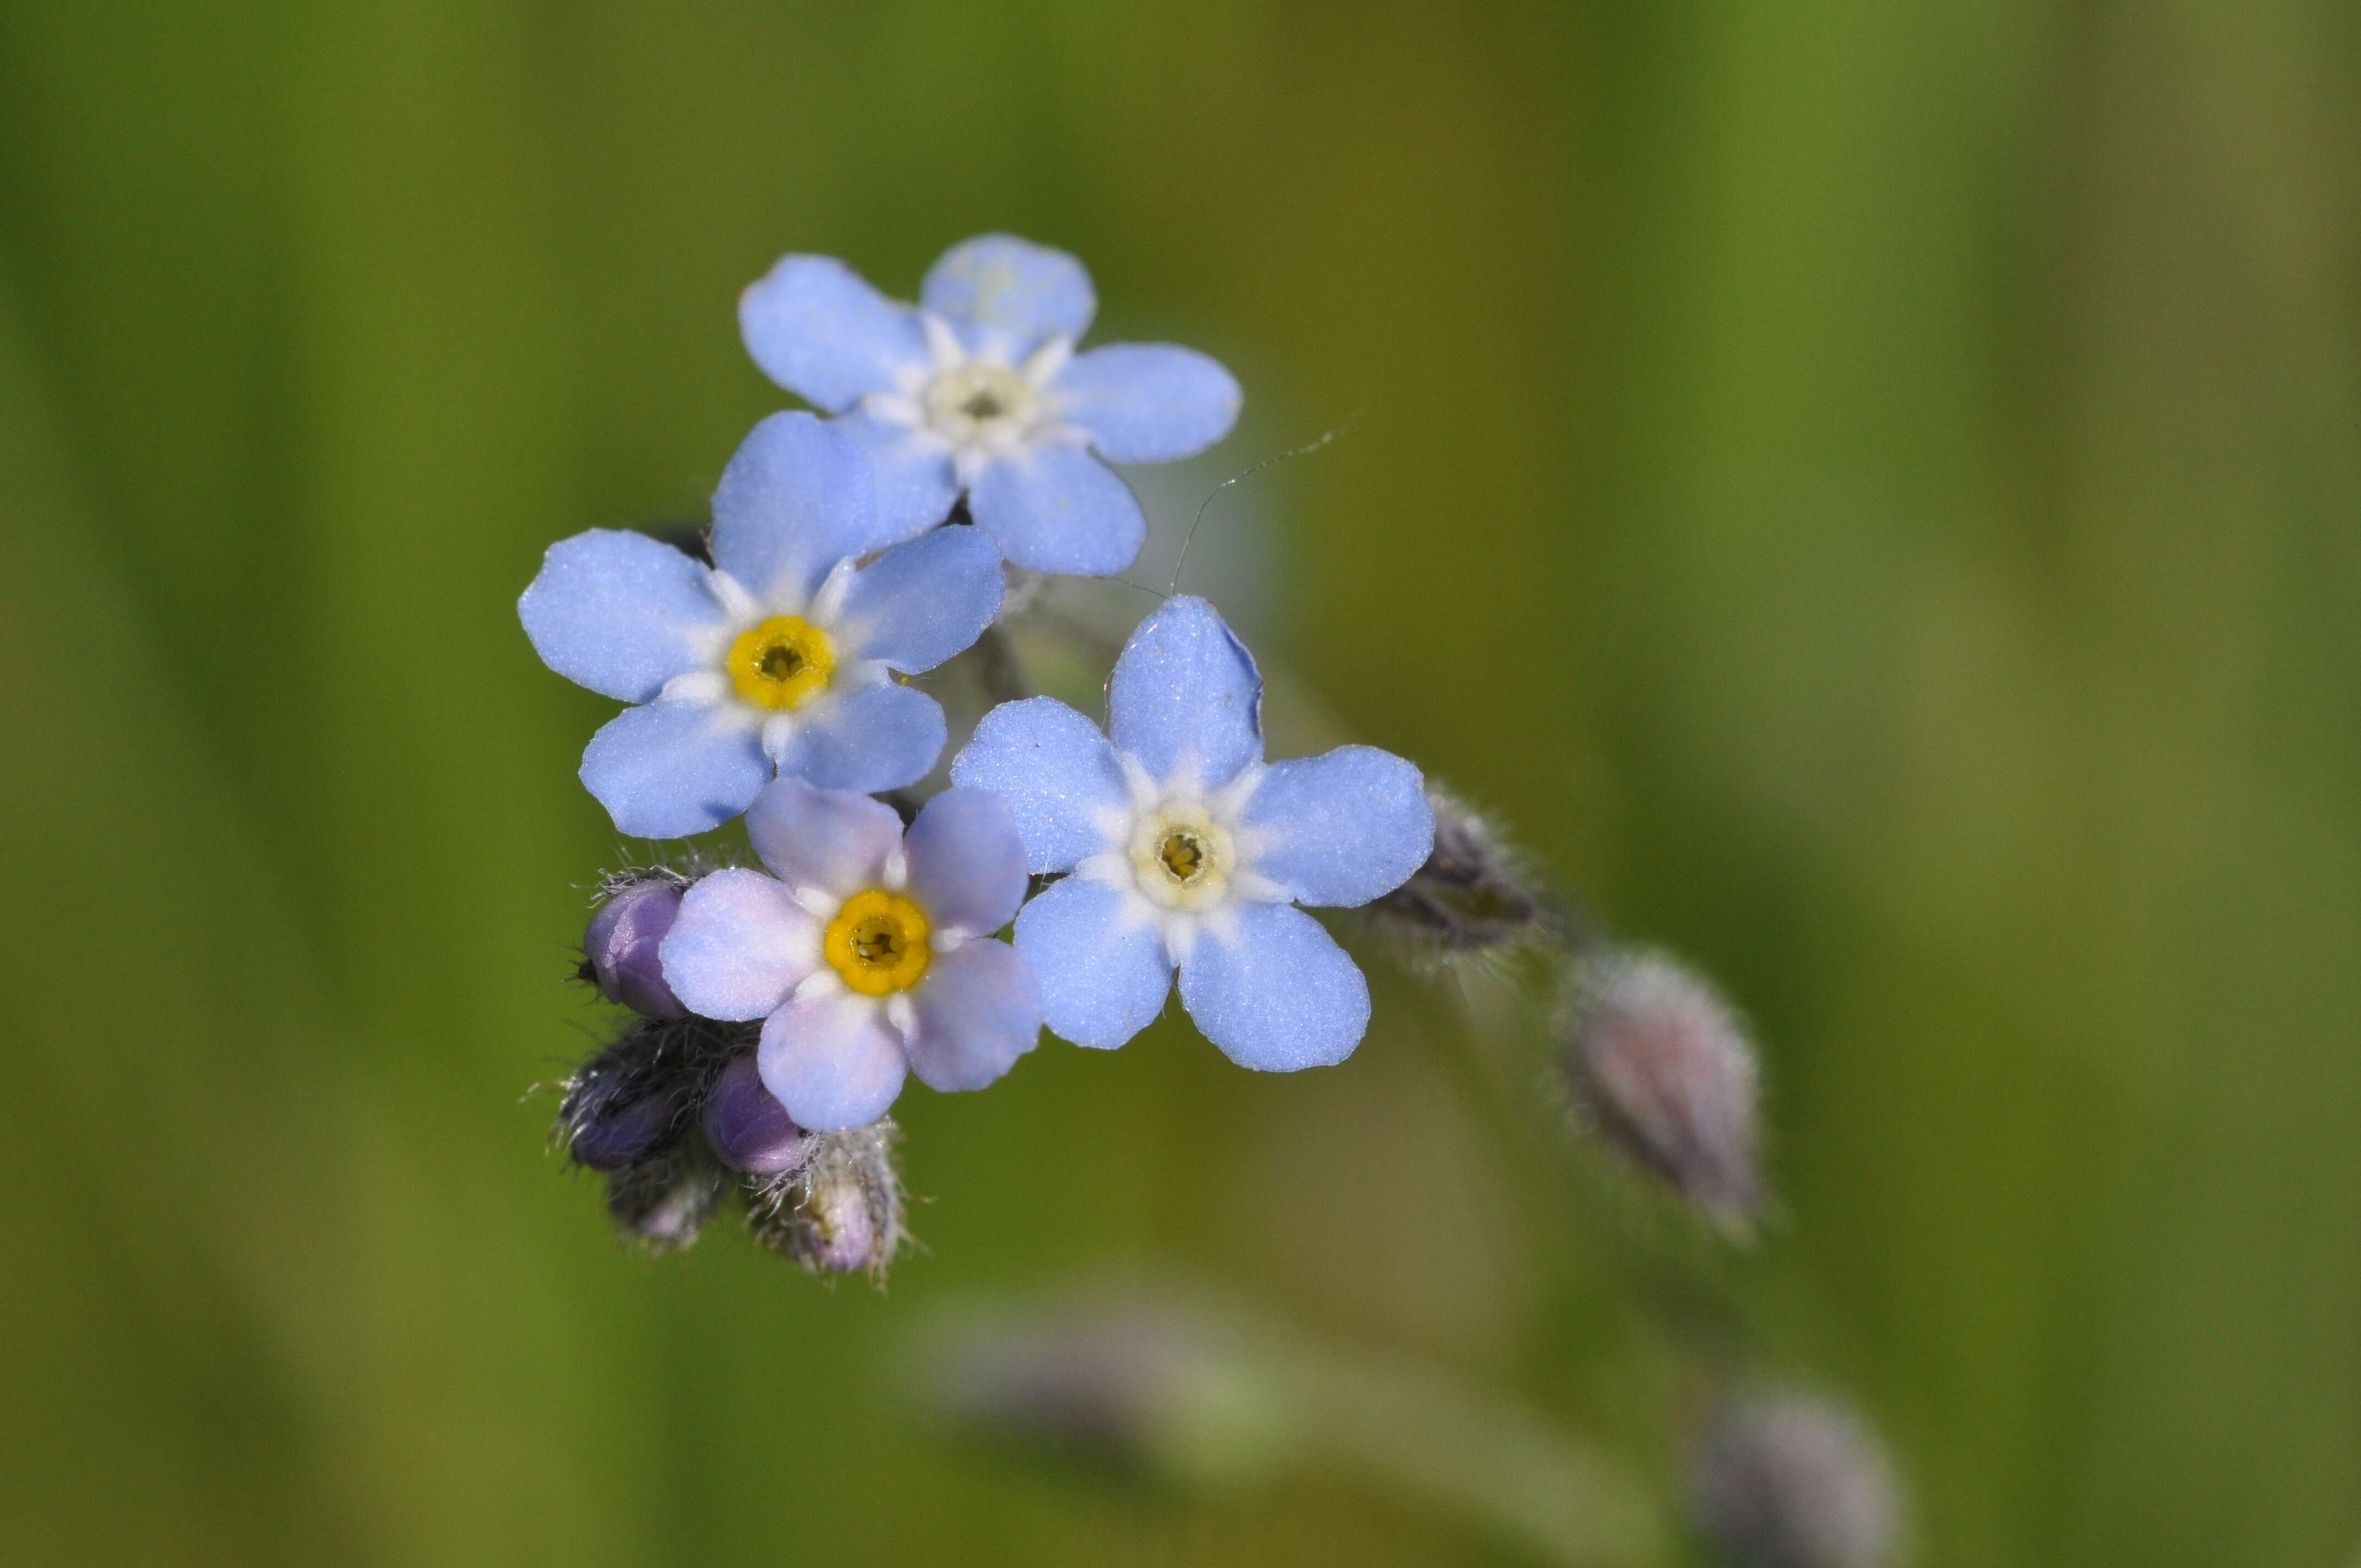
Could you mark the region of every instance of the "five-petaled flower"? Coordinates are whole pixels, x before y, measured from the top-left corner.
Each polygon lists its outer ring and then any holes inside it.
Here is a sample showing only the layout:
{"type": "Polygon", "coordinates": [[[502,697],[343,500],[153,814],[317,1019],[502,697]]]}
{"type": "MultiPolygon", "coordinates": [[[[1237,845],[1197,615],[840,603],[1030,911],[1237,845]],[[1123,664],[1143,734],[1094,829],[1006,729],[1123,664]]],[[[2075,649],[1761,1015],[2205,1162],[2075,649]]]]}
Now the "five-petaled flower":
{"type": "Polygon", "coordinates": [[[1128,567],[1145,538],[1146,518],[1126,484],[1099,462],[1157,463],[1187,457],[1219,441],[1233,426],[1241,398],[1236,382],[1215,360],[1179,345],[1120,344],[1073,352],[1097,304],[1088,273],[1073,257],[1007,236],[983,236],[952,247],[928,272],[917,308],[888,300],[837,258],[790,254],[741,295],[739,316],[749,354],[775,382],[840,419],[875,461],[883,522],[897,537],[942,522],[963,490],[973,520],[1016,565],[1045,573],[1106,576],[1128,567]]]}
{"type": "Polygon", "coordinates": [[[988,714],[951,767],[955,784],[992,791],[1008,801],[1035,872],[1072,872],[1029,902],[1017,919],[1015,940],[1039,977],[1049,1027],[1077,1044],[1111,1048],[1127,1041],[1160,1012],[1177,966],[1183,1003],[1204,1035],[1241,1066],[1282,1070],[1339,1062],[1357,1046],[1369,1018],[1369,992],[1358,968],[1317,922],[1292,904],[1354,907],[1380,896],[1411,877],[1431,850],[1433,821],[1419,770],[1400,758],[1367,746],[1345,746],[1318,757],[1265,764],[1259,718],[1261,682],[1252,659],[1205,600],[1173,598],[1134,631],[1111,676],[1109,735],[1075,710],[1049,697],[1004,704],[988,714]]]}
{"type": "Polygon", "coordinates": [[[580,777],[623,833],[653,839],[685,836],[714,828],[745,809],[775,773],[833,788],[876,792],[914,784],[936,764],[948,733],[940,706],[892,676],[928,670],[973,643],[999,611],[1005,583],[997,552],[972,528],[939,529],[889,549],[863,567],[857,558],[909,534],[881,517],[866,457],[850,435],[807,413],[778,413],[760,423],[730,462],[713,499],[712,567],[642,533],[599,530],[556,543],[518,608],[534,648],[554,670],[597,692],[634,705],[598,730],[585,751],[580,777]]]}
{"type": "Polygon", "coordinates": [[[689,888],[660,952],[666,983],[691,1012],[719,1020],[764,1019],[757,1061],[763,1082],[796,1125],[819,1133],[862,1125],[885,1114],[910,1071],[937,1090],[979,1089],[997,1080],[1035,1043],[1043,1018],[1039,991],[1026,958],[993,935],[1016,913],[1027,884],[1025,852],[1007,806],[989,793],[953,787],[929,800],[905,835],[897,813],[875,799],[783,778],[767,786],[745,815],[749,839],[774,876],[743,868],[715,872],[689,888]]]}

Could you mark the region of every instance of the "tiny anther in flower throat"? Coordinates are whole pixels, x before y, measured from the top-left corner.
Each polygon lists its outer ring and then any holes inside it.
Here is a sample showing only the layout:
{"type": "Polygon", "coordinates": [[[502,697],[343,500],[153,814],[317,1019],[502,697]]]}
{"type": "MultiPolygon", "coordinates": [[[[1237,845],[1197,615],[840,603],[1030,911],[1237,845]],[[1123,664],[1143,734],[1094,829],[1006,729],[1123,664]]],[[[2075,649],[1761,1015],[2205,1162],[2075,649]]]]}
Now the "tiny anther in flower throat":
{"type": "Polygon", "coordinates": [[[1161,908],[1199,912],[1218,906],[1229,895],[1231,878],[1239,866],[1238,847],[1232,834],[1201,802],[1170,801],[1141,817],[1132,834],[1129,849],[1130,880],[1150,903],[1161,908]]]}
{"type": "Polygon", "coordinates": [[[923,394],[928,426],[955,447],[981,442],[989,445],[1017,441],[1036,422],[1040,411],[1038,395],[1013,367],[988,361],[971,361],[938,374],[923,394]]]}
{"type": "Polygon", "coordinates": [[[835,649],[826,632],[797,616],[774,616],[741,632],[731,645],[725,663],[737,695],[752,704],[781,711],[796,709],[827,687],[836,663],[835,649]]]}
{"type": "Polygon", "coordinates": [[[1174,832],[1166,838],[1159,850],[1159,857],[1165,869],[1177,882],[1188,883],[1202,872],[1205,857],[1204,846],[1196,837],[1183,832],[1174,832]]]}
{"type": "Polygon", "coordinates": [[[930,961],[929,924],[923,912],[909,898],[873,888],[849,898],[827,927],[822,947],[828,960],[849,988],[864,995],[884,996],[910,988],[925,974],[930,961]]]}

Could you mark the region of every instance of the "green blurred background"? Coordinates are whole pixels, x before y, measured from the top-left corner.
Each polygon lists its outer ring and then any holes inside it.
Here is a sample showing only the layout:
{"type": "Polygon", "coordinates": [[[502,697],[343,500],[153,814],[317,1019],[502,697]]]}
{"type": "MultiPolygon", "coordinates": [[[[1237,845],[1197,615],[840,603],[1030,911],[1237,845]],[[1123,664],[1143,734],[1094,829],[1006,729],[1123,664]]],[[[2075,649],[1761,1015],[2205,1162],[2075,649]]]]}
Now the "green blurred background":
{"type": "Polygon", "coordinates": [[[731,302],[783,250],[836,253],[903,296],[945,244],[998,227],[1076,250],[1100,282],[1102,337],[1178,337],[1226,358],[1249,401],[1204,485],[1366,410],[1345,440],[1254,479],[1199,541],[1211,572],[1277,535],[1265,643],[1349,723],[1487,801],[1627,931],[1686,950],[1723,978],[1764,1036],[1782,1223],[1744,1279],[1771,1358],[1857,1397],[1902,1456],[1927,1564],[2338,1564],[2361,1535],[2361,16],[2329,3],[1736,0],[1709,5],[292,5],[12,0],[0,9],[0,812],[16,872],[0,910],[0,1174],[11,1281],[0,1296],[0,1556],[12,1563],[1521,1563],[1513,1544],[1334,1475],[1204,1501],[1130,1491],[939,1439],[896,1394],[896,1345],[943,1301],[1162,1257],[1344,1343],[1411,1352],[1527,1399],[1661,1474],[1668,1375],[1580,1227],[1541,1224],[1447,1069],[1448,998],[1397,985],[1352,1064],[1299,1079],[1250,1078],[1172,1025],[1111,1058],[1048,1043],[989,1095],[904,1100],[921,1237],[887,1294],[821,1288],[730,1235],[652,1265],[609,1241],[593,1188],[544,1154],[545,1097],[600,1015],[564,981],[589,880],[619,847],[571,769],[604,705],[537,665],[511,610],[547,543],[583,528],[694,516],[740,434],[784,400],[742,357],[731,302]]]}

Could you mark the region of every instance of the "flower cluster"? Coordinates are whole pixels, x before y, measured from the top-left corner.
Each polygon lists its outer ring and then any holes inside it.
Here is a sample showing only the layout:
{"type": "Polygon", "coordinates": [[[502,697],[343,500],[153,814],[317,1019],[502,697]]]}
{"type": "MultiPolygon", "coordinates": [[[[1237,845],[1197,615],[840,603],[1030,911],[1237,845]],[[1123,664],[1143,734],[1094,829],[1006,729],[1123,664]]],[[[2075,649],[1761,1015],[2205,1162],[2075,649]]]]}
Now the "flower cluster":
{"type": "Polygon", "coordinates": [[[1225,436],[1240,407],[1237,383],[1212,358],[1169,344],[1075,347],[1096,310],[1090,277],[1071,256],[998,235],[955,246],[928,274],[916,306],[889,301],[833,258],[790,255],[740,299],[745,346],[765,373],[818,411],[774,413],[751,432],[723,472],[700,554],[634,532],[592,531],[555,544],[519,604],[527,636],[552,670],[628,707],[590,739],[579,776],[625,835],[686,839],[740,818],[760,868],[713,862],[611,878],[585,938],[585,975],[639,1020],[570,1079],[558,1134],[577,1163],[605,1172],[618,1223],[654,1245],[685,1245],[734,1188],[758,1236],[816,1269],[882,1266],[901,1234],[888,1112],[911,1074],[937,1091],[982,1089],[1008,1072],[1047,1027],[1075,1045],[1117,1047],[1159,1015],[1173,987],[1203,1035],[1241,1066],[1281,1071],[1343,1061],[1366,1033],[1371,999],[1360,969],[1303,906],[1363,906],[1400,888],[1431,857],[1436,821],[1419,770],[1367,746],[1266,762],[1257,666],[1210,603],[1176,596],[1138,624],[1110,676],[1107,726],[1046,696],[1005,702],[985,715],[950,765],[950,785],[917,798],[950,743],[945,709],[910,679],[993,645],[1011,572],[1108,576],[1130,566],[1147,533],[1140,504],[1109,465],[1182,459],[1225,436]]]}

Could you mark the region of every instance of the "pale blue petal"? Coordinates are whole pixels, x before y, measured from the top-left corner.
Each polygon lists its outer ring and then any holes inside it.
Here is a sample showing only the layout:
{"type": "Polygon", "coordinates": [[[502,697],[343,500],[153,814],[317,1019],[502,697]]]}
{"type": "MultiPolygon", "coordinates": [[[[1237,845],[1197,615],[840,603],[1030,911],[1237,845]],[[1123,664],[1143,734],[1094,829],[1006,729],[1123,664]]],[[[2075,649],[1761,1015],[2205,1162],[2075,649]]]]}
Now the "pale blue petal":
{"type": "Polygon", "coordinates": [[[586,749],[579,775],[586,787],[609,810],[618,830],[629,836],[653,839],[686,837],[713,828],[745,810],[772,774],[755,734],[732,724],[713,706],[675,699],[627,709],[599,729],[586,749]]]}
{"type": "Polygon", "coordinates": [[[1005,578],[998,547],[973,527],[950,527],[934,531],[890,549],[855,575],[836,623],[829,629],[841,658],[880,660],[906,674],[928,670],[973,644],[999,610],[1005,592],[1005,578]]]}
{"type": "Polygon", "coordinates": [[[1127,791],[1112,747],[1094,723],[1054,697],[1036,697],[997,706],[979,722],[972,739],[953,762],[950,772],[954,784],[991,791],[1009,805],[1031,869],[1039,872],[1064,871],[1109,845],[1095,817],[1127,808],[1127,791]]]}
{"type": "Polygon", "coordinates": [[[1241,402],[1239,384],[1223,366],[1205,355],[1178,345],[1122,344],[1096,347],[1068,363],[1050,385],[1061,418],[1090,432],[1096,451],[1111,462],[1159,463],[1188,457],[1223,439],[1234,426],[1241,402]]]}
{"type": "Polygon", "coordinates": [[[876,494],[877,531],[882,543],[911,538],[944,522],[951,512],[961,488],[950,455],[939,445],[922,438],[912,426],[855,411],[833,422],[869,458],[876,494]]]}
{"type": "Polygon", "coordinates": [[[1134,630],[1115,665],[1110,680],[1110,736],[1116,751],[1132,756],[1160,782],[1193,768],[1201,784],[1218,787],[1262,754],[1259,710],[1262,685],[1253,659],[1207,601],[1183,595],[1170,599],[1134,630]]]}
{"type": "Polygon", "coordinates": [[[996,932],[1015,916],[1029,883],[1026,857],[1010,808],[998,795],[981,789],[953,787],[928,800],[910,827],[906,842],[910,892],[935,927],[972,934],[996,932]]]}
{"type": "Polygon", "coordinates": [[[800,777],[782,777],[765,787],[745,814],[749,841],[764,864],[791,888],[815,888],[841,898],[881,884],[887,861],[902,842],[902,820],[892,807],[863,794],[816,787],[800,777]]]}
{"type": "Polygon", "coordinates": [[[915,1019],[903,1043],[911,1070],[930,1088],[947,1091],[982,1089],[1004,1076],[1019,1057],[1034,1047],[1042,1025],[1042,1002],[1033,970],[1022,955],[1003,941],[977,940],[935,957],[913,995],[915,1019]]]}
{"type": "Polygon", "coordinates": [[[992,342],[1004,346],[1012,359],[1021,359],[1053,334],[1079,338],[1095,313],[1095,295],[1087,271],[1071,255],[1005,235],[987,235],[965,241],[945,253],[927,274],[919,300],[924,309],[946,319],[972,348],[992,342]]]}
{"type": "Polygon", "coordinates": [[[857,444],[841,431],[807,411],[775,413],[760,422],[730,460],[713,499],[712,552],[715,564],[761,601],[804,601],[839,560],[868,553],[888,542],[880,527],[868,459],[857,444]]]}
{"type": "Polygon", "coordinates": [[[747,868],[728,868],[701,878],[684,894],[678,913],[659,950],[665,981],[688,1012],[721,1021],[763,1018],[779,1007],[820,962],[820,933],[813,917],[797,905],[784,883],[747,868]]]}
{"type": "Polygon", "coordinates": [[[1170,990],[1171,971],[1159,931],[1152,921],[1126,929],[1124,920],[1126,895],[1103,883],[1077,877],[1056,883],[1026,905],[1017,916],[1015,934],[1017,949],[1030,961],[1040,984],[1047,1026],[1073,1044],[1099,1048],[1121,1047],[1158,1016],[1170,990]]]}
{"type": "Polygon", "coordinates": [[[798,1126],[818,1133],[867,1125],[883,1116],[899,1094],[906,1070],[902,1042],[885,1022],[879,1000],[834,988],[820,995],[797,997],[767,1018],[762,1033],[756,1063],[764,1085],[798,1126]]]}
{"type": "Polygon", "coordinates": [[[651,699],[670,678],[697,667],[694,633],[725,619],[699,565],[679,550],[638,532],[598,530],[573,536],[548,548],[542,569],[519,600],[519,613],[534,649],[553,670],[601,695],[634,704],[651,699]]]}
{"type": "Polygon", "coordinates": [[[1279,883],[1298,903],[1356,907],[1400,886],[1424,862],[1432,848],[1434,823],[1419,769],[1397,755],[1355,744],[1315,757],[1274,763],[1264,775],[1246,808],[1244,822],[1262,839],[1252,869],[1279,883]]]}
{"type": "Polygon", "coordinates": [[[839,259],[820,256],[788,255],[740,296],[739,313],[745,347],[759,367],[780,386],[830,412],[843,411],[866,394],[894,390],[897,370],[931,362],[916,311],[884,297],[839,259]]]}
{"type": "Polygon", "coordinates": [[[1315,919],[1290,905],[1234,905],[1236,925],[1227,942],[1202,927],[1180,978],[1181,1000],[1202,1033],[1238,1065],[1260,1070],[1291,1070],[1342,1062],[1360,1042],[1370,1017],[1369,992],[1360,970],[1315,919]]]}
{"type": "Polygon", "coordinates": [[[1015,455],[985,467],[970,490],[970,505],[975,522],[993,536],[1008,560],[1037,572],[1071,576],[1111,576],[1124,571],[1137,557],[1147,532],[1146,516],[1126,484],[1081,446],[1053,445],[1015,455]]]}
{"type": "Polygon", "coordinates": [[[777,760],[781,775],[801,777],[821,787],[865,794],[906,787],[930,773],[948,737],[943,711],[934,698],[913,688],[888,682],[860,688],[837,699],[798,726],[777,760]]]}

